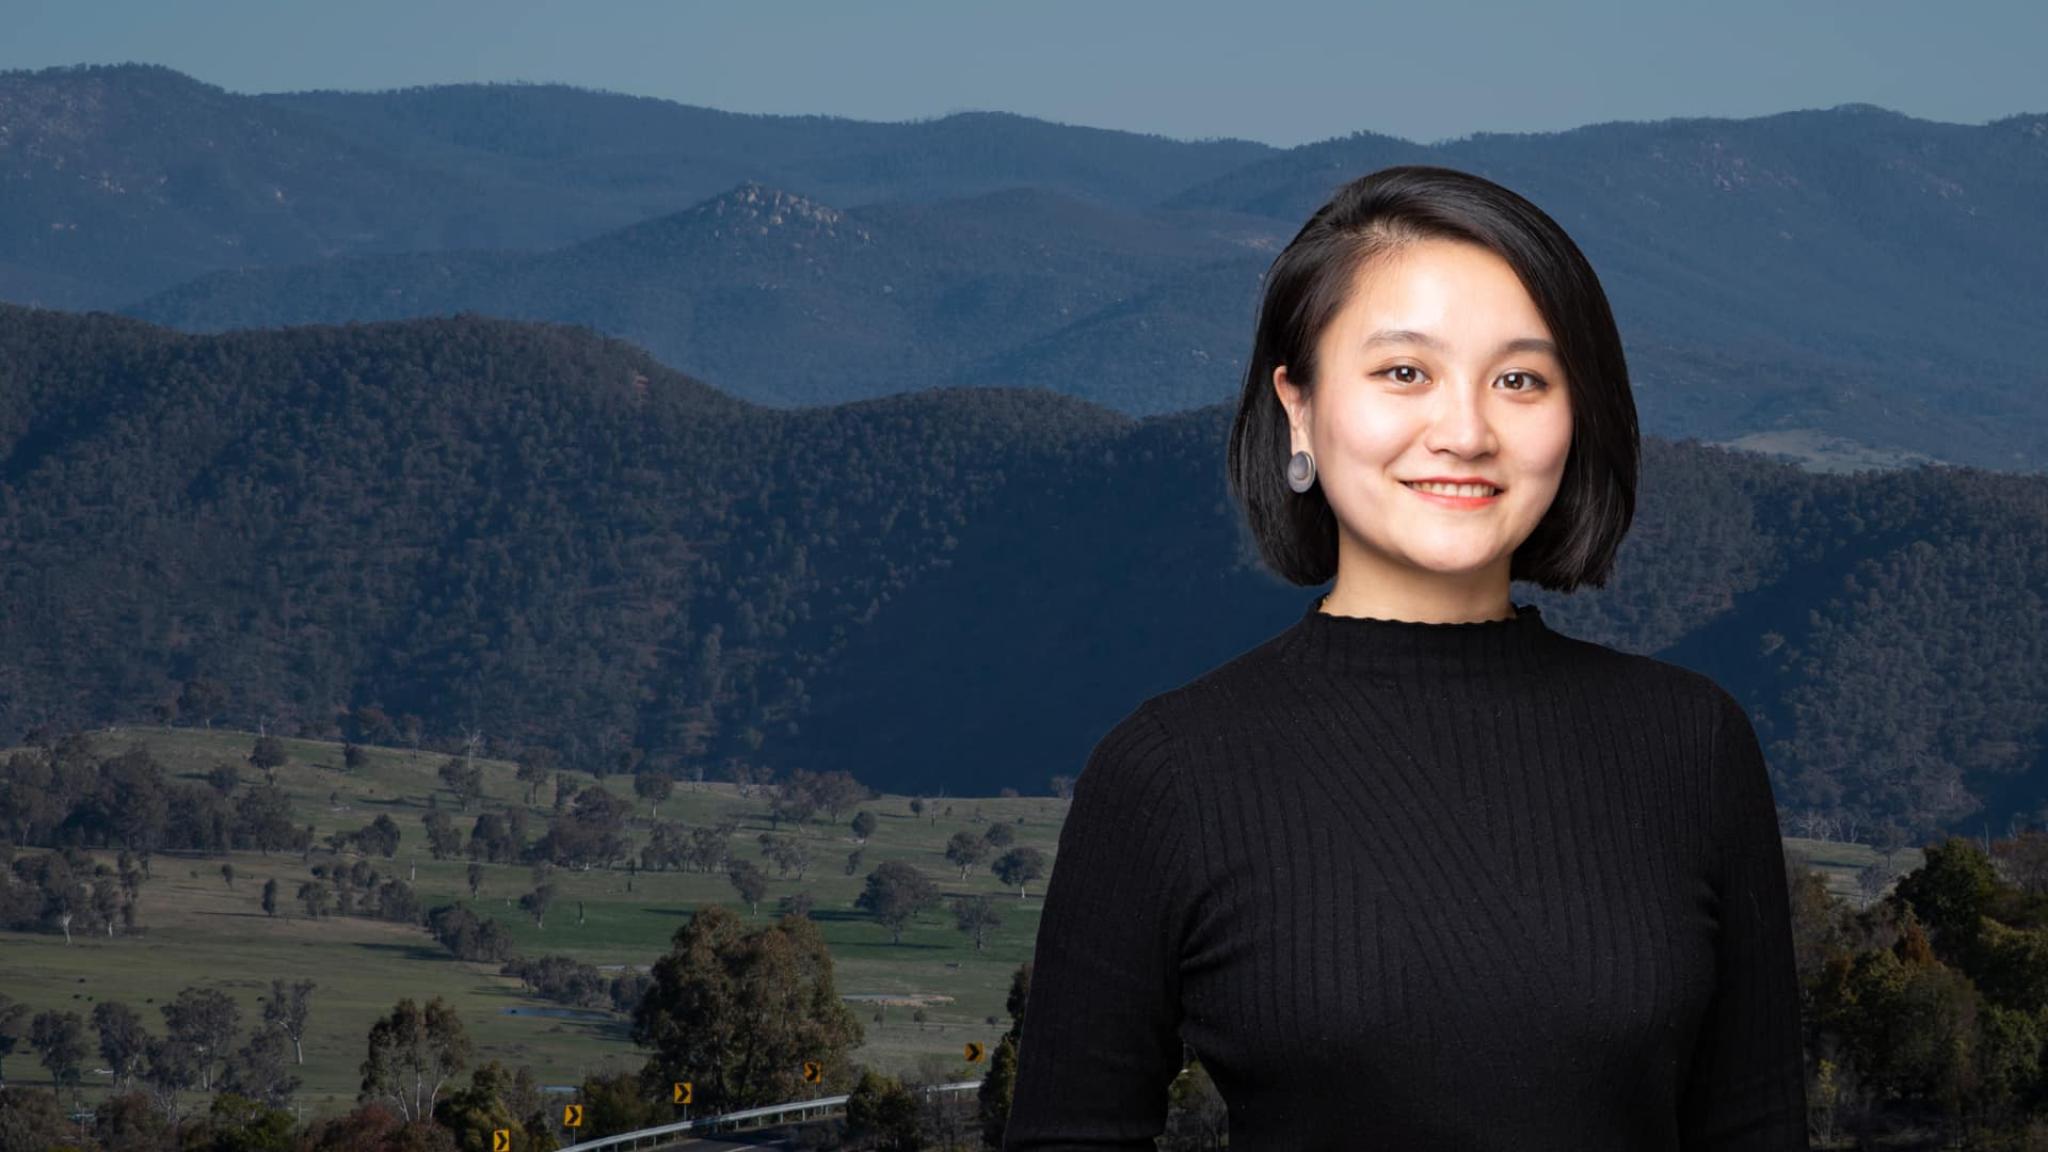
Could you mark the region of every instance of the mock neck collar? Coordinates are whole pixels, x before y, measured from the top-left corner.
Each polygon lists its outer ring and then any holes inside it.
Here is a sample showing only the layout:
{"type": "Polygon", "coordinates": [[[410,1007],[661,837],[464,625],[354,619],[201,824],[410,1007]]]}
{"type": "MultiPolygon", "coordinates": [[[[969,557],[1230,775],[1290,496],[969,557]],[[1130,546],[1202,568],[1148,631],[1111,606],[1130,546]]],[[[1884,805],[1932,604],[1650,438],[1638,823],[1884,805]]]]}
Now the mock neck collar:
{"type": "Polygon", "coordinates": [[[1311,598],[1300,621],[1285,633],[1284,658],[1312,673],[1402,681],[1470,680],[1521,674],[1553,667],[1563,648],[1559,635],[1548,628],[1535,604],[1515,604],[1515,616],[1501,620],[1449,623],[1392,620],[1373,617],[1333,615],[1320,611],[1325,594],[1311,598]]]}

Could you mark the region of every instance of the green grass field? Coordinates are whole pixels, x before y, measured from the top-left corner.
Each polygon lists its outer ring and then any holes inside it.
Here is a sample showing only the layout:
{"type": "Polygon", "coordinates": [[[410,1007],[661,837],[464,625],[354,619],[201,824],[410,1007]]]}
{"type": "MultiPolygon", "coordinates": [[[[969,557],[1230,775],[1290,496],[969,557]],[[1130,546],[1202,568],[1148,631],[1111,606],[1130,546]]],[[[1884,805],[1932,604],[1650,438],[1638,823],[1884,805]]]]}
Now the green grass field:
{"type": "MultiPolygon", "coordinates": [[[[573,1084],[589,1073],[637,1069],[646,1055],[628,1039],[626,1021],[506,1015],[507,1007],[551,1007],[487,965],[458,962],[422,928],[337,916],[309,920],[292,895],[311,872],[299,854],[157,855],[139,901],[140,934],[113,937],[0,931],[0,990],[38,1010],[52,1006],[88,1016],[98,999],[128,1001],[161,1033],[160,1006],[185,986],[221,987],[241,1003],[247,1030],[273,978],[316,980],[299,1100],[308,1116],[352,1106],[369,1028],[398,998],[443,996],[458,1009],[480,1059],[530,1065],[545,1084],[573,1084]],[[258,897],[268,877],[281,885],[280,917],[265,917],[258,897]],[[232,889],[219,874],[223,861],[235,866],[232,889]]],[[[1007,821],[1017,840],[1052,855],[1066,802],[1050,797],[940,799],[914,818],[906,796],[884,796],[861,807],[879,818],[856,877],[844,875],[853,811],[828,827],[823,813],[803,830],[812,858],[804,879],[780,878],[753,841],[769,825],[765,789],[743,799],[732,784],[683,784],[661,808],[661,817],[694,826],[736,820],[734,855],[755,860],[771,880],[753,923],[769,923],[781,896],[807,890],[833,955],[840,994],[929,997],[921,1024],[904,1005],[889,1006],[878,1024],[871,1004],[855,1005],[867,1037],[852,1059],[891,1074],[950,1059],[964,1079],[983,1069],[960,1058],[966,1040],[993,1043],[1009,1025],[1004,1004],[1014,970],[1031,956],[1043,881],[1033,883],[1023,901],[980,868],[963,881],[943,856],[950,835],[1007,821]],[[889,858],[915,862],[945,891],[997,895],[1004,922],[981,951],[940,912],[923,914],[894,945],[887,929],[852,907],[869,871],[889,858]]],[[[556,871],[557,899],[539,930],[515,902],[533,884],[528,866],[488,866],[478,910],[507,927],[521,955],[565,954],[595,965],[647,965],[666,951],[671,934],[707,901],[749,913],[724,874],[639,872],[628,893],[626,871],[556,871]]],[[[420,820],[432,791],[466,835],[469,820],[435,776],[445,754],[372,747],[364,767],[345,773],[338,743],[286,740],[291,760],[276,776],[318,835],[357,828],[388,812],[404,831],[396,859],[372,858],[380,873],[409,874],[428,907],[467,896],[466,861],[432,861],[420,820]]],[[[246,782],[262,776],[243,762],[255,738],[244,731],[129,728],[94,733],[95,751],[108,756],[140,743],[174,776],[198,782],[217,762],[236,762],[246,782]]],[[[524,799],[510,763],[482,760],[489,807],[524,799]]],[[[45,1071],[25,1044],[5,1064],[8,1083],[48,1083],[45,1071]]],[[[646,840],[647,804],[636,799],[635,849],[646,840]]],[[[632,799],[630,778],[613,777],[605,785],[632,799]]],[[[546,808],[535,808],[529,834],[544,831],[546,808]]],[[[311,862],[333,858],[322,846],[311,862]]]]}

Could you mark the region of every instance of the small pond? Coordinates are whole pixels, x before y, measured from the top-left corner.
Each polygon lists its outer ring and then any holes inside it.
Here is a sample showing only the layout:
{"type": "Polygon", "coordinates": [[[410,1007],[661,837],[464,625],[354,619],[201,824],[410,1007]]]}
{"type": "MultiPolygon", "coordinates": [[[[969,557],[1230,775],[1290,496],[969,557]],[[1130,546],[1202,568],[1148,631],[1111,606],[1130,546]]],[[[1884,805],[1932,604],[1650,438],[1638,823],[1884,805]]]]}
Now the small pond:
{"type": "Polygon", "coordinates": [[[612,1019],[612,1014],[601,1010],[566,1007],[538,1006],[513,1006],[502,1009],[502,1014],[513,1016],[528,1016],[605,1021],[612,1019]]]}

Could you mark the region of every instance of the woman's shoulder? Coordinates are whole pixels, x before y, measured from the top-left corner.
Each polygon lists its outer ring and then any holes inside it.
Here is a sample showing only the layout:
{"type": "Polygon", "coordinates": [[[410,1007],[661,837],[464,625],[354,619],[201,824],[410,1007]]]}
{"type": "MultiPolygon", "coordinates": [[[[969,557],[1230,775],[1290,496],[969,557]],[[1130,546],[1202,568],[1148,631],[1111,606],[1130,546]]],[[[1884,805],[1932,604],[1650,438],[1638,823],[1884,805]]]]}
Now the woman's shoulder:
{"type": "Polygon", "coordinates": [[[1106,814],[1101,818],[1107,826],[1149,819],[1174,803],[1182,768],[1178,740],[1161,713],[1161,696],[1152,696],[1140,702],[1098,738],[1072,787],[1076,811],[1106,814]]]}
{"type": "Polygon", "coordinates": [[[1575,693],[1599,707],[1616,724],[1654,727],[1680,734],[1691,748],[1712,749],[1720,733],[1751,722],[1737,695],[1709,674],[1671,661],[1581,640],[1572,641],[1585,650],[1574,666],[1580,671],[1573,686],[1575,693]]]}
{"type": "Polygon", "coordinates": [[[1173,686],[1143,697],[1107,732],[1099,748],[1125,757],[1140,749],[1153,758],[1185,759],[1184,750],[1206,746],[1218,732],[1239,731],[1259,712],[1286,703],[1287,692],[1279,658],[1280,647],[1278,638],[1253,646],[1173,686]]]}
{"type": "Polygon", "coordinates": [[[1593,683],[1608,685],[1619,691],[1656,694],[1684,700],[1696,706],[1720,707],[1724,699],[1733,700],[1732,695],[1709,675],[1675,662],[1562,633],[1555,633],[1560,670],[1569,670],[1593,683]]]}
{"type": "Polygon", "coordinates": [[[1197,673],[1178,684],[1144,697],[1119,723],[1119,727],[1148,728],[1166,733],[1174,739],[1184,738],[1205,723],[1229,719],[1258,704],[1263,694],[1279,690],[1278,640],[1268,640],[1197,673]]]}

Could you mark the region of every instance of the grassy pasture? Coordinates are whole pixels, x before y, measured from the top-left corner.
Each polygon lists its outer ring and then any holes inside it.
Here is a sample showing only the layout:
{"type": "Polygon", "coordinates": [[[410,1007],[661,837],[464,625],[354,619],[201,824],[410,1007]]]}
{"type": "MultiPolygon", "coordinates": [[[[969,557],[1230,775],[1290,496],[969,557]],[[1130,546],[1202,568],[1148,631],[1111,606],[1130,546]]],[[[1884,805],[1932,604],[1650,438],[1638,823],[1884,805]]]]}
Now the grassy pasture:
{"type": "MultiPolygon", "coordinates": [[[[117,937],[0,932],[0,989],[29,1005],[89,1012],[101,998],[127,1001],[160,1033],[160,1006],[187,985],[220,987],[241,1002],[245,1029],[259,1018],[259,999],[274,978],[316,980],[300,1098],[309,1115],[352,1103],[370,1024],[399,998],[443,996],[458,1009],[481,1058],[529,1064],[546,1084],[572,1084],[586,1073],[637,1068],[645,1055],[627,1037],[626,1021],[505,1014],[505,1008],[551,1008],[487,965],[457,962],[422,929],[338,915],[309,920],[293,895],[310,868],[298,854],[163,855],[157,854],[139,903],[140,935],[117,937]],[[265,917],[258,897],[267,878],[280,882],[280,916],[265,917]],[[225,861],[237,872],[232,889],[219,873],[225,861]]],[[[841,995],[928,997],[921,1025],[908,1006],[857,1006],[867,1037],[853,1058],[887,1072],[904,1072],[923,1060],[954,1059],[964,1077],[978,1071],[959,1057],[965,1040],[995,1041],[1008,1024],[1004,1003],[1013,970],[1031,957],[1043,880],[1021,900],[980,868],[963,881],[943,856],[951,834],[1007,821],[1021,843],[1052,854],[1066,803],[1052,797],[929,800],[926,816],[912,816],[908,797],[886,795],[864,806],[879,818],[856,876],[845,875],[852,811],[830,825],[822,813],[802,830],[812,858],[803,880],[780,876],[753,841],[770,828],[765,790],[743,798],[731,783],[679,784],[660,815],[693,826],[736,820],[735,855],[754,859],[771,880],[754,922],[769,923],[781,896],[807,890],[833,955],[841,995]],[[869,871],[889,858],[913,862],[936,878],[943,892],[997,895],[1004,922],[981,952],[941,914],[927,913],[904,930],[901,943],[853,905],[869,871]]],[[[723,874],[644,872],[608,871],[556,870],[557,897],[540,929],[515,904],[533,882],[525,865],[486,865],[483,893],[471,906],[503,923],[521,955],[564,954],[595,965],[646,965],[666,951],[670,934],[707,901],[748,912],[723,874]]],[[[291,760],[275,776],[317,835],[360,828],[387,812],[404,832],[396,858],[371,858],[379,873],[410,876],[427,906],[467,897],[466,861],[428,858],[421,820],[433,795],[465,834],[477,808],[464,813],[436,777],[445,754],[369,747],[367,764],[348,773],[338,742],[285,740],[291,760]]],[[[254,735],[230,730],[122,728],[94,732],[95,751],[108,756],[140,743],[174,776],[198,783],[216,763],[236,763],[246,784],[262,776],[245,762],[254,735]]],[[[522,803],[525,793],[509,762],[484,760],[485,807],[522,803]]],[[[9,1082],[47,1082],[44,1070],[25,1046],[5,1063],[9,1082]]],[[[603,783],[635,803],[634,850],[646,841],[649,806],[633,797],[631,779],[614,776],[603,783]]],[[[538,835],[551,812],[552,790],[544,787],[530,816],[529,835],[538,835]]],[[[314,848],[311,863],[333,859],[324,847],[314,848]]]]}

